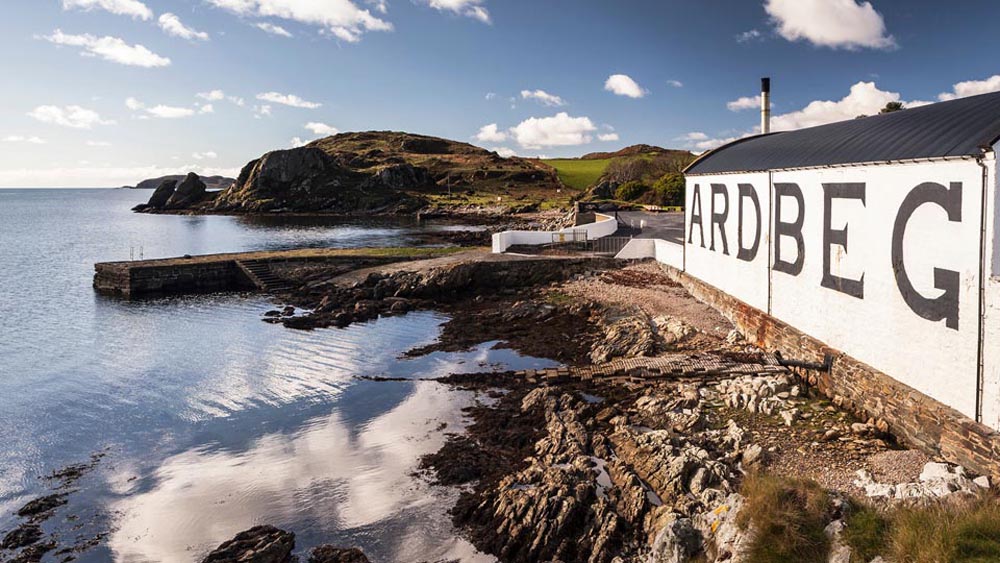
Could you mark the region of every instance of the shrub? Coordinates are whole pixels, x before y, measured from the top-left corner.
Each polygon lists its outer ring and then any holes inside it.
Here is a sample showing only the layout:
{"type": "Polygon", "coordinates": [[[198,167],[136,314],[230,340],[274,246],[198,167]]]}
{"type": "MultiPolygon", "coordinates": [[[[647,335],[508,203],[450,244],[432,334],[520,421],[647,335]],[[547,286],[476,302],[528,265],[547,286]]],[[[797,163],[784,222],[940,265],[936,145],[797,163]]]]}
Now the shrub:
{"type": "Polygon", "coordinates": [[[653,189],[656,201],[652,203],[657,205],[668,206],[681,206],[684,204],[685,184],[685,176],[680,173],[673,172],[662,175],[653,185],[653,189]]]}
{"type": "Polygon", "coordinates": [[[829,509],[830,502],[827,493],[815,482],[803,479],[785,478],[761,474],[752,474],[746,478],[741,491],[747,501],[739,515],[738,522],[744,528],[751,526],[754,531],[749,547],[746,562],[751,563],[774,563],[788,561],[826,563],[831,545],[823,530],[830,520],[829,509]]]}
{"type": "Polygon", "coordinates": [[[616,199],[626,201],[633,201],[637,199],[647,192],[649,188],[648,186],[638,181],[629,181],[619,186],[615,192],[616,199]]]}

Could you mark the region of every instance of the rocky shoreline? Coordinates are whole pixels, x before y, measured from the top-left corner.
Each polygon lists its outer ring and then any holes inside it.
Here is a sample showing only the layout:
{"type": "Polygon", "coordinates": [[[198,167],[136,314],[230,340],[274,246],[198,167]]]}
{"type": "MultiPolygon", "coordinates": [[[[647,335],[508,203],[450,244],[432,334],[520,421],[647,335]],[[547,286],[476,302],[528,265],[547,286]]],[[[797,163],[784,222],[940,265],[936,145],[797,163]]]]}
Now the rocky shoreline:
{"type": "MultiPolygon", "coordinates": [[[[452,523],[476,548],[505,562],[554,561],[604,563],[641,560],[656,563],[692,561],[874,561],[884,552],[857,546],[858,514],[890,513],[900,506],[951,506],[974,499],[994,499],[990,481],[901,445],[877,420],[860,420],[823,397],[809,383],[809,372],[784,369],[765,352],[747,343],[719,313],[690,296],[652,263],[631,264],[592,258],[499,256],[482,253],[459,254],[350,271],[321,265],[289,264],[275,272],[294,289],[275,298],[283,306],[262,318],[295,329],[341,327],[424,308],[449,313],[438,341],[406,352],[409,356],[468,349],[490,341],[527,355],[556,360],[564,367],[536,372],[462,374],[440,379],[439,384],[477,392],[489,399],[465,410],[470,422],[465,432],[450,434],[442,449],[423,458],[419,469],[439,486],[458,488],[461,496],[451,511],[452,523]],[[776,517],[768,507],[786,503],[776,517]]],[[[294,534],[267,526],[251,529],[217,548],[205,561],[254,561],[282,563],[293,560],[294,534]]],[[[31,561],[56,548],[38,534],[36,515],[51,515],[72,491],[58,490],[25,506],[25,524],[2,539],[4,549],[24,548],[13,561],[31,561]]],[[[358,550],[325,546],[312,552],[308,561],[368,561],[358,550]]]]}
{"type": "Polygon", "coordinates": [[[280,321],[293,328],[338,326],[421,308],[442,309],[451,315],[438,342],[407,353],[415,356],[437,350],[459,350],[493,340],[526,354],[555,359],[568,366],[596,366],[623,359],[709,353],[732,361],[761,365],[760,373],[743,373],[707,380],[690,373],[656,381],[635,381],[562,378],[541,382],[520,374],[457,375],[443,383],[490,393],[497,401],[468,410],[472,423],[465,434],[452,436],[442,450],[424,459],[423,466],[440,485],[462,487],[462,496],[452,512],[454,524],[480,549],[505,561],[606,561],[644,559],[650,561],[743,561],[754,548],[754,516],[742,508],[751,501],[741,493],[745,480],[775,474],[809,485],[824,496],[822,548],[836,561],[848,562],[852,550],[839,539],[851,512],[869,504],[888,506],[897,501],[932,502],[989,494],[990,482],[901,446],[877,420],[858,420],[811,388],[807,372],[765,373],[761,351],[749,345],[716,312],[693,299],[650,263],[627,267],[591,261],[555,260],[545,263],[423,265],[427,268],[364,273],[329,281],[313,271],[295,297],[311,312],[280,321]]]}

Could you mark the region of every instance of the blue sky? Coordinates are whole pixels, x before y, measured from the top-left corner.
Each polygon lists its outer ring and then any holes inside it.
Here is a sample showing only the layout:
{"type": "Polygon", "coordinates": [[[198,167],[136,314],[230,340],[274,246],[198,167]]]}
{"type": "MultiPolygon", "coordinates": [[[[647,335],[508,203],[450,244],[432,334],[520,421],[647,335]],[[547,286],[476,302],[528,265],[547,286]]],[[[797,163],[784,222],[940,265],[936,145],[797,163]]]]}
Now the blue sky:
{"type": "Polygon", "coordinates": [[[0,27],[4,87],[0,97],[0,186],[114,186],[190,169],[231,174],[264,152],[311,140],[327,132],[381,129],[403,130],[468,141],[506,154],[568,156],[640,143],[705,150],[727,139],[753,133],[759,119],[754,100],[761,76],[772,76],[775,128],[788,130],[875,112],[887,101],[899,99],[912,105],[1000,89],[1000,38],[986,1],[941,2],[828,0],[657,1],[622,0],[8,0],[0,27]]]}

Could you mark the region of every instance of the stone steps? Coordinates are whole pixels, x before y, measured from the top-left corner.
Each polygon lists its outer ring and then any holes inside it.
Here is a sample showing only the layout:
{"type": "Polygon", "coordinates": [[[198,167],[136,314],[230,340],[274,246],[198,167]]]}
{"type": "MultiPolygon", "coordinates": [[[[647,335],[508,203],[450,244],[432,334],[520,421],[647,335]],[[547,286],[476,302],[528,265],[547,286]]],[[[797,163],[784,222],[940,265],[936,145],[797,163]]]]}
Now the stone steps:
{"type": "Polygon", "coordinates": [[[277,276],[271,271],[270,266],[267,262],[258,260],[237,260],[236,264],[247,276],[254,284],[260,290],[272,293],[288,291],[294,288],[291,285],[277,276]]]}

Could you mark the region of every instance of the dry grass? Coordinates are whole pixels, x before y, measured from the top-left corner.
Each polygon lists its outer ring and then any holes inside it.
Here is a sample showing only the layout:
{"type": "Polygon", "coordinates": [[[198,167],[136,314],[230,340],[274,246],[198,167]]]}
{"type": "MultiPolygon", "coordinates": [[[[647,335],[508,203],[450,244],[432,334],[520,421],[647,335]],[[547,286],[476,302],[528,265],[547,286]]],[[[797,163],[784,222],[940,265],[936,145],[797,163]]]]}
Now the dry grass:
{"type": "Polygon", "coordinates": [[[830,500],[827,493],[814,481],[761,474],[752,474],[747,477],[742,487],[742,493],[746,499],[746,504],[740,514],[738,522],[744,528],[751,527],[754,531],[746,561],[750,563],[775,563],[793,561],[804,563],[827,561],[830,543],[823,530],[830,520],[829,510],[830,500]]]}
{"type": "Polygon", "coordinates": [[[994,495],[960,502],[952,502],[922,507],[899,508],[888,514],[887,556],[899,563],[983,563],[1000,561],[1000,503],[994,495]]]}

